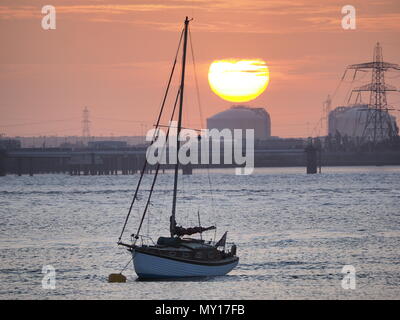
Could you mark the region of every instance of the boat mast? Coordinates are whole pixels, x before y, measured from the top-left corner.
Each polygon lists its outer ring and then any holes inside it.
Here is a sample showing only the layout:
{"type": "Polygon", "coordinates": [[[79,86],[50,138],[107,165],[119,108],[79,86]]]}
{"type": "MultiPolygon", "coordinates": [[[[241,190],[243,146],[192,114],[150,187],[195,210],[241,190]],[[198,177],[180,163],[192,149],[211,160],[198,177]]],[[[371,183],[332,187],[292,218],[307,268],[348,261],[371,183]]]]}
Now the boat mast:
{"type": "Polygon", "coordinates": [[[184,35],[184,39],[182,59],[182,71],[180,89],[180,100],[178,120],[177,135],[176,162],[175,166],[174,179],[173,202],[172,209],[172,213],[170,219],[170,229],[171,237],[175,236],[175,228],[176,224],[175,215],[176,211],[177,189],[178,178],[179,162],[178,155],[180,147],[180,138],[179,140],[181,130],[182,122],[182,114],[184,91],[185,68],[186,60],[187,39],[189,20],[187,16],[185,20],[184,35]]]}

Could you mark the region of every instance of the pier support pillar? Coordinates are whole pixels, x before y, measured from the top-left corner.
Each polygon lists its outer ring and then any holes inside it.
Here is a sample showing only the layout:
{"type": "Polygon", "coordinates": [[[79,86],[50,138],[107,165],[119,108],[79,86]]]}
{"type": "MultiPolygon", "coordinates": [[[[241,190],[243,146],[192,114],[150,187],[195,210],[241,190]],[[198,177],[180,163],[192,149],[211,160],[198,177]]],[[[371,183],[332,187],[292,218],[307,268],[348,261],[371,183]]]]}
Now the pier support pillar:
{"type": "Polygon", "coordinates": [[[311,144],[307,146],[305,150],[306,154],[306,160],[307,174],[313,174],[317,173],[317,149],[311,144]]]}
{"type": "Polygon", "coordinates": [[[17,172],[18,176],[21,176],[22,174],[22,158],[18,158],[17,163],[17,172]]]}
{"type": "Polygon", "coordinates": [[[6,152],[4,150],[0,150],[0,176],[5,176],[6,174],[6,165],[5,161],[6,157],[6,152]]]}
{"type": "Polygon", "coordinates": [[[33,176],[34,171],[34,167],[33,160],[34,162],[33,158],[29,158],[29,175],[32,176],[33,176]]]}
{"type": "Polygon", "coordinates": [[[182,171],[183,175],[192,175],[193,168],[191,164],[187,164],[187,165],[182,166],[182,171]]]}

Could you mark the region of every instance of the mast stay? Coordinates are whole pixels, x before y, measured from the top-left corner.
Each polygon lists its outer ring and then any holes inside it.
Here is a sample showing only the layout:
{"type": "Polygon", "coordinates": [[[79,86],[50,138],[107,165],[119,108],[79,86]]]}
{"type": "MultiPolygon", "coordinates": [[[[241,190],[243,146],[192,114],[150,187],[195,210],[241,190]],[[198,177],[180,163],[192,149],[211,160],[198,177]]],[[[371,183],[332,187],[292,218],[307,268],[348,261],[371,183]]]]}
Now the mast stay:
{"type": "Polygon", "coordinates": [[[178,183],[179,163],[180,136],[180,134],[182,127],[182,113],[183,109],[184,89],[185,76],[186,62],[186,58],[188,34],[189,22],[193,19],[189,20],[187,16],[185,20],[184,35],[184,39],[182,59],[182,71],[181,75],[180,96],[180,100],[178,120],[177,128],[176,159],[177,161],[175,165],[174,176],[173,203],[172,207],[172,211],[170,219],[170,230],[171,238],[175,236],[180,237],[184,235],[191,235],[197,233],[201,233],[205,231],[217,229],[215,226],[205,227],[198,226],[189,228],[185,228],[181,226],[177,226],[176,220],[175,216],[176,216],[177,187],[178,183]]]}
{"type": "MultiPolygon", "coordinates": [[[[160,109],[160,110],[155,127],[155,130],[151,143],[152,145],[156,139],[157,129],[159,129],[160,125],[161,118],[169,91],[173,76],[177,62],[178,55],[182,40],[183,34],[183,30],[182,30],[179,41],[178,47],[175,56],[171,72],[169,78],[167,86],[160,109]]],[[[140,175],[134,195],[131,203],[121,232],[117,243],[120,244],[123,235],[127,225],[131,212],[139,191],[144,174],[146,170],[147,164],[147,160],[145,160],[140,175]]]]}
{"type": "Polygon", "coordinates": [[[172,213],[170,219],[170,229],[171,237],[175,236],[176,228],[176,222],[175,217],[176,211],[177,189],[178,179],[179,163],[178,154],[180,147],[180,134],[182,126],[182,115],[184,92],[184,85],[185,75],[186,59],[187,39],[189,20],[187,16],[185,20],[184,33],[184,38],[182,60],[182,68],[180,90],[180,99],[178,121],[177,128],[177,132],[176,155],[177,153],[174,175],[174,183],[173,196],[172,213]]]}
{"type": "MultiPolygon", "coordinates": [[[[186,57],[188,34],[188,28],[190,20],[186,16],[185,25],[180,38],[178,48],[173,65],[159,115],[155,126],[156,130],[155,130],[151,144],[153,144],[157,138],[161,118],[172,79],[174,73],[178,55],[183,37],[183,45],[182,62],[181,79],[179,88],[176,97],[170,121],[174,118],[174,115],[179,97],[179,109],[176,142],[176,159],[177,161],[174,168],[174,182],[173,195],[172,212],[170,218],[170,230],[171,238],[175,236],[180,237],[184,235],[189,235],[215,229],[215,226],[205,227],[198,226],[190,228],[185,228],[181,226],[177,226],[176,219],[176,207],[178,183],[179,163],[180,135],[182,127],[182,116],[184,96],[184,87],[186,63],[186,57]]],[[[150,203],[150,201],[158,175],[161,163],[158,163],[156,169],[144,210],[135,237],[135,242],[139,238],[139,234],[150,203]]],[[[125,246],[121,241],[124,232],[139,190],[145,170],[147,165],[147,161],[145,161],[135,192],[134,196],[124,223],[124,225],[117,243],[125,246]]],[[[171,127],[169,127],[166,136],[166,140],[168,140],[171,127]]],[[[166,146],[164,146],[162,152],[164,152],[166,146]]]]}

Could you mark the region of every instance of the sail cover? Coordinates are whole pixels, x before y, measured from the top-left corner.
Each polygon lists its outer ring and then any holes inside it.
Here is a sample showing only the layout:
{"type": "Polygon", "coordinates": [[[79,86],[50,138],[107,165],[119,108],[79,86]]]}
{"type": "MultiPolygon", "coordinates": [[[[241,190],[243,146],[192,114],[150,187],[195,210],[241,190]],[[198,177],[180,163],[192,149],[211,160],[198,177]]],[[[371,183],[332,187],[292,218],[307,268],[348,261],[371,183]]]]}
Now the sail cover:
{"type": "Polygon", "coordinates": [[[171,233],[179,237],[186,235],[191,235],[197,233],[201,233],[210,230],[216,229],[216,227],[215,226],[205,227],[198,226],[194,227],[185,228],[181,226],[177,226],[175,219],[174,219],[172,215],[170,219],[171,221],[171,233]]]}
{"type": "Polygon", "coordinates": [[[197,233],[201,233],[210,230],[216,229],[216,227],[214,226],[206,227],[202,227],[196,226],[198,227],[192,227],[186,228],[179,226],[175,226],[174,230],[175,236],[176,234],[179,238],[180,237],[184,235],[191,235],[197,233]]]}
{"type": "Polygon", "coordinates": [[[171,216],[170,219],[170,230],[172,235],[175,235],[179,237],[186,235],[190,235],[216,229],[216,227],[215,226],[205,227],[198,226],[194,227],[185,228],[181,226],[177,226],[176,222],[173,216],[171,216]]]}

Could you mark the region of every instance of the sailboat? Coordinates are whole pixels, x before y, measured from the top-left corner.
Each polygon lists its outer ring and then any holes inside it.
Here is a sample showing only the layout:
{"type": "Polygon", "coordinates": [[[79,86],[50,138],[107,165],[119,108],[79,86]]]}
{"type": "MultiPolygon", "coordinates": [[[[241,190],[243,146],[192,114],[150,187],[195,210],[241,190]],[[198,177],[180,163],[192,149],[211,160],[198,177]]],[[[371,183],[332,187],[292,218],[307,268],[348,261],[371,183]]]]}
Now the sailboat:
{"type": "MultiPolygon", "coordinates": [[[[136,233],[131,235],[131,243],[124,243],[122,239],[133,205],[137,197],[147,162],[145,161],[131,205],[117,244],[127,247],[131,254],[135,272],[140,279],[153,279],[199,277],[218,276],[225,275],[237,266],[239,259],[236,253],[237,249],[235,243],[227,250],[226,245],[227,232],[225,232],[219,241],[207,241],[200,239],[188,237],[194,234],[200,234],[209,230],[215,230],[216,226],[205,227],[199,226],[185,228],[177,224],[176,218],[179,160],[175,163],[174,174],[174,181],[172,205],[172,212],[170,218],[169,237],[160,236],[156,243],[146,241],[146,237],[140,234],[141,229],[150,201],[159,170],[161,164],[157,165],[148,198],[136,233]]],[[[182,117],[184,90],[186,55],[188,36],[188,29],[190,20],[186,17],[177,52],[157,122],[156,128],[160,127],[160,120],[175,68],[180,46],[183,38],[182,69],[180,84],[171,118],[172,119],[179,97],[179,109],[177,129],[177,145],[176,152],[178,156],[180,144],[179,136],[182,126],[182,117]]]]}

